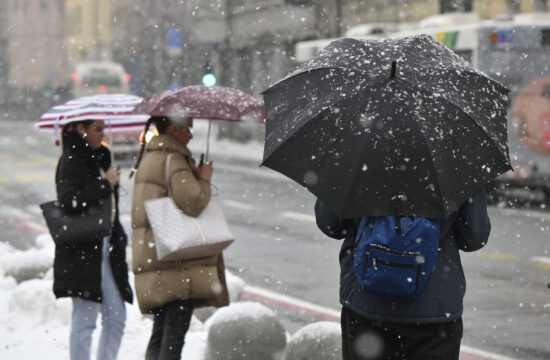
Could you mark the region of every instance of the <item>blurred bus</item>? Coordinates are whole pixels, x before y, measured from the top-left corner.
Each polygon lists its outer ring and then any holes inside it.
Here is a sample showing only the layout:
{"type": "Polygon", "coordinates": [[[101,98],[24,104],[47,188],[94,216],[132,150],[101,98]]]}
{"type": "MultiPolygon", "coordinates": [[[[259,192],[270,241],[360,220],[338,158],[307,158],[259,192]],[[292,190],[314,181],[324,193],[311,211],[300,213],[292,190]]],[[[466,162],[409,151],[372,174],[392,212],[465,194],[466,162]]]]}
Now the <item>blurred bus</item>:
{"type": "MultiPolygon", "coordinates": [[[[344,36],[360,39],[378,39],[391,38],[424,34],[431,34],[440,42],[455,52],[474,66],[477,66],[478,34],[478,29],[480,24],[480,20],[477,14],[470,13],[458,14],[450,14],[438,15],[427,18],[416,24],[406,23],[399,24],[375,23],[369,26],[361,25],[349,29],[344,36]]],[[[314,56],[326,46],[337,39],[333,38],[297,42],[295,46],[295,51],[294,58],[296,63],[302,63],[307,61],[314,56]]]]}
{"type": "Polygon", "coordinates": [[[478,69],[507,86],[511,91],[511,105],[508,122],[508,142],[510,153],[515,171],[506,174],[495,181],[493,192],[498,200],[514,201],[521,200],[550,209],[550,13],[517,14],[511,21],[496,21],[479,26],[478,69]]]}
{"type": "Polygon", "coordinates": [[[122,65],[116,62],[104,61],[98,61],[96,62],[84,62],[78,63],[75,67],[75,72],[71,73],[72,87],[72,94],[74,98],[104,93],[130,93],[129,87],[130,75],[126,73],[122,65]]]}

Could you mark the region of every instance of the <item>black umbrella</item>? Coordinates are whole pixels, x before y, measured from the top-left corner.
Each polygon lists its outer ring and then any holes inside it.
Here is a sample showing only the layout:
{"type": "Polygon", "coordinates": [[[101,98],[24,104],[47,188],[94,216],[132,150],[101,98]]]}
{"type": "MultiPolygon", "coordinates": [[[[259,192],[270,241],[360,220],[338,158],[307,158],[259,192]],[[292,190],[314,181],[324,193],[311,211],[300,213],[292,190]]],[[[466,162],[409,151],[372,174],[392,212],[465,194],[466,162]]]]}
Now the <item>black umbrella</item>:
{"type": "Polygon", "coordinates": [[[282,173],[301,184],[329,205],[343,218],[363,216],[402,215],[446,218],[470,196],[501,173],[511,169],[508,152],[506,120],[508,105],[508,90],[471,67],[462,59],[430,36],[422,35],[395,39],[372,40],[340,39],[332,43],[319,54],[263,93],[266,109],[266,137],[263,164],[282,173]]]}

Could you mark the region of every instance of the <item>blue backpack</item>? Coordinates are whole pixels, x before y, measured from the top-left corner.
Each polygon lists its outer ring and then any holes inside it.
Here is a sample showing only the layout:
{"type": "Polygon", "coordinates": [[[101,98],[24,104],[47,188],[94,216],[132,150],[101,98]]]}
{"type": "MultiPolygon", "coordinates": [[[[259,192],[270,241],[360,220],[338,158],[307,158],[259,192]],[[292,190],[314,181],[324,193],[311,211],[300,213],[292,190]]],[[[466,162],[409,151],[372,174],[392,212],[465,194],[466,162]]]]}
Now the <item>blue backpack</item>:
{"type": "Polygon", "coordinates": [[[434,268],[438,252],[440,228],[439,221],[420,217],[384,216],[380,217],[363,217],[360,222],[356,238],[353,269],[360,285],[361,291],[391,299],[403,299],[411,301],[417,300],[434,268]]]}

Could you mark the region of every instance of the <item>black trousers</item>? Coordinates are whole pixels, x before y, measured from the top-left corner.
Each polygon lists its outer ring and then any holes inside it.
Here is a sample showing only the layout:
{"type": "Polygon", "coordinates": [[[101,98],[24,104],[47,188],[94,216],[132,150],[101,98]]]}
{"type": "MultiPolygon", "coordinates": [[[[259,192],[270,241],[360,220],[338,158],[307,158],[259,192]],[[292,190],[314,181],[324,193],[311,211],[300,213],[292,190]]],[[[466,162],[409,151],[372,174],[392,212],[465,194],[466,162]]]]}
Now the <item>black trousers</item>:
{"type": "Polygon", "coordinates": [[[447,323],[425,324],[404,324],[371,320],[363,318],[344,306],[341,316],[343,360],[404,360],[458,360],[463,329],[462,318],[447,323]]]}
{"type": "Polygon", "coordinates": [[[145,358],[147,360],[180,360],[186,332],[188,331],[193,310],[193,305],[192,300],[179,300],[167,304],[161,307],[153,309],[154,320],[152,332],[148,345],[145,358]]]}

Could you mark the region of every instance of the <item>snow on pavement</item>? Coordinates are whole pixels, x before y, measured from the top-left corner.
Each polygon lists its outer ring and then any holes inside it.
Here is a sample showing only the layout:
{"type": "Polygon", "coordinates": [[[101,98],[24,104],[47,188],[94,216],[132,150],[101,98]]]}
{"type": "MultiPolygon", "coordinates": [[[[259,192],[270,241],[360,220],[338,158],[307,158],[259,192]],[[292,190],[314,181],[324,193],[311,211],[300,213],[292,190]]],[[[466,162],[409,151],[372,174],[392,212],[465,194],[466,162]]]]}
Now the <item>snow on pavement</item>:
{"type": "MultiPolygon", "coordinates": [[[[13,360],[24,360],[36,357],[38,351],[44,360],[68,358],[69,351],[68,347],[72,304],[69,298],[55,299],[52,289],[53,273],[51,268],[54,252],[53,242],[48,234],[37,236],[36,247],[25,251],[18,250],[5,243],[0,242],[0,307],[6,311],[0,312],[0,357],[13,360]],[[41,271],[47,269],[42,278],[31,279],[19,283],[9,274],[19,273],[24,269],[37,269],[41,271]]],[[[132,305],[127,304],[128,318],[119,356],[120,360],[132,360],[143,358],[151,332],[152,319],[140,313],[136,303],[132,305]]],[[[195,317],[193,317],[182,355],[185,359],[202,359],[206,345],[207,330],[204,324],[195,317]]],[[[228,272],[227,278],[230,294],[241,290],[243,281],[228,272]]],[[[92,347],[92,358],[95,358],[100,332],[100,322],[98,318],[98,329],[94,331],[92,347]]]]}

